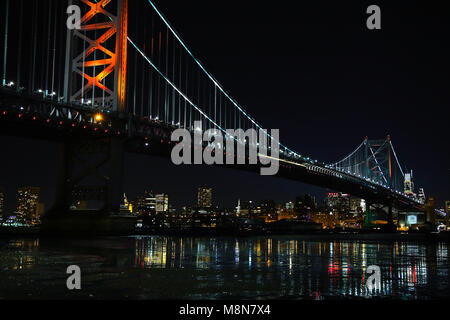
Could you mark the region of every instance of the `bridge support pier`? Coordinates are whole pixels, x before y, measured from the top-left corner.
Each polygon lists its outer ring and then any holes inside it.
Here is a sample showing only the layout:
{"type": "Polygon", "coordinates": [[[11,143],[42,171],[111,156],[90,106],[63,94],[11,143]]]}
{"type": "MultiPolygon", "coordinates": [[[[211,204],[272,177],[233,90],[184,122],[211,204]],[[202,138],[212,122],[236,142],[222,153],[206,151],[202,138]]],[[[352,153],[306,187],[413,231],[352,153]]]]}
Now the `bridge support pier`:
{"type": "Polygon", "coordinates": [[[371,211],[371,205],[373,204],[367,201],[366,202],[366,210],[364,223],[364,227],[372,227],[373,215],[371,211]]]}
{"type": "Polygon", "coordinates": [[[386,216],[387,224],[384,228],[386,231],[390,231],[394,232],[396,229],[394,222],[393,212],[394,204],[391,200],[388,205],[381,205],[369,202],[366,202],[366,214],[364,223],[364,227],[369,228],[374,227],[373,221],[376,220],[373,216],[379,216],[380,212],[384,212],[385,216],[386,216]]]}
{"type": "Polygon", "coordinates": [[[61,145],[56,196],[54,206],[43,217],[41,230],[43,234],[76,236],[81,235],[115,235],[130,234],[134,231],[135,217],[130,214],[121,214],[120,207],[123,194],[122,189],[122,183],[124,167],[124,141],[120,139],[92,139],[68,141],[61,145]]]}

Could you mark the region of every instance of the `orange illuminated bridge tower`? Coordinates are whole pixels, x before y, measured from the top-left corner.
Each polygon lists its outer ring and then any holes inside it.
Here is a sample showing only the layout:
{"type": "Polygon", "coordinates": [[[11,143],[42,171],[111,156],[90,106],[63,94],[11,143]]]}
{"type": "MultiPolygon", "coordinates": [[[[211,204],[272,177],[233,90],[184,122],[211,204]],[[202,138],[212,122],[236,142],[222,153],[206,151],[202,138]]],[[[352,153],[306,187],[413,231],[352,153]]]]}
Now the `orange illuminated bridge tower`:
{"type": "MultiPolygon", "coordinates": [[[[57,192],[54,206],[44,217],[41,229],[43,233],[69,235],[96,234],[94,235],[129,234],[135,225],[135,217],[121,214],[120,207],[123,193],[122,186],[124,167],[124,137],[107,137],[85,136],[66,139],[61,145],[57,192]],[[77,210],[74,203],[87,203],[86,209],[77,210]]],[[[67,30],[65,78],[64,88],[65,92],[64,99],[67,104],[75,104],[94,109],[97,114],[94,118],[97,123],[106,121],[109,112],[125,113],[127,69],[127,42],[128,0],[71,0],[68,5],[78,5],[82,12],[80,30],[67,30]]]]}
{"type": "MultiPolygon", "coordinates": [[[[66,49],[65,90],[65,99],[67,103],[75,102],[105,110],[118,111],[124,111],[125,105],[127,69],[127,46],[128,0],[81,0],[76,3],[82,8],[81,28],[77,30],[68,30],[66,49]]],[[[72,0],[70,4],[76,4],[72,0]]]]}

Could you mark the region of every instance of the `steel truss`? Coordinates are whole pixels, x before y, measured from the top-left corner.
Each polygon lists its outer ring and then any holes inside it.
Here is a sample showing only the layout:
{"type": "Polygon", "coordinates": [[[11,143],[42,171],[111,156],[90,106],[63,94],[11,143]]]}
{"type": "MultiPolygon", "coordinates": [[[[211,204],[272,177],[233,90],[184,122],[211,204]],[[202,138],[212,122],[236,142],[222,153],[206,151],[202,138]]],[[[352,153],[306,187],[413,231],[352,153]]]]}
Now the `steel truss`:
{"type": "Polygon", "coordinates": [[[101,0],[96,3],[88,0],[79,0],[90,8],[88,11],[81,19],[81,29],[73,31],[73,37],[68,38],[73,40],[67,42],[67,63],[72,65],[66,65],[66,81],[69,88],[75,88],[76,92],[73,94],[68,91],[66,97],[71,97],[65,102],[80,102],[84,105],[88,100],[89,104],[101,106],[103,109],[107,109],[115,111],[124,111],[126,90],[127,56],[127,40],[128,0],[117,0],[117,16],[111,13],[112,6],[109,3],[115,3],[110,0],[101,0]],[[81,39],[83,43],[89,45],[78,55],[72,59],[75,38],[81,39]],[[75,73],[81,76],[83,80],[83,85],[74,81],[70,70],[75,73]],[[106,43],[115,35],[115,49],[108,49],[106,43]],[[94,23],[90,23],[97,17],[103,16],[108,18],[106,22],[94,23]],[[114,73],[113,88],[107,86],[106,82],[106,78],[110,76],[111,80],[114,73]],[[84,97],[96,89],[99,89],[99,94],[92,93],[92,99],[84,97]],[[103,31],[99,37],[93,39],[88,36],[88,32],[96,35],[103,31]],[[96,56],[98,52],[107,58],[97,60],[96,56]],[[96,66],[104,69],[96,75],[95,70],[96,66]],[[89,75],[87,69],[93,68],[94,72],[89,75]],[[93,59],[90,58],[94,55],[93,59]]]}

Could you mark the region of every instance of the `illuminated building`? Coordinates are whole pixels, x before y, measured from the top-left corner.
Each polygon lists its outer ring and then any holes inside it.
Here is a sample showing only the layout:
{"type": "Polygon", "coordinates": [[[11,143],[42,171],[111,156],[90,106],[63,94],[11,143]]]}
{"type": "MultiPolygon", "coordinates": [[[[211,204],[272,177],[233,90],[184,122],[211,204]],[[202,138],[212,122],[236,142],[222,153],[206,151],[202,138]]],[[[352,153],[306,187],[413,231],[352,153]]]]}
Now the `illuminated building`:
{"type": "Polygon", "coordinates": [[[203,208],[208,208],[212,207],[212,189],[208,187],[204,186],[198,188],[198,207],[203,208]]]}
{"type": "Polygon", "coordinates": [[[137,215],[138,216],[149,216],[156,213],[156,198],[152,192],[149,192],[145,191],[143,195],[138,196],[137,198],[132,205],[133,213],[137,215]]]}
{"type": "Polygon", "coordinates": [[[0,217],[4,216],[3,215],[4,205],[5,193],[4,188],[0,187],[0,217]]]}
{"type": "Polygon", "coordinates": [[[40,215],[39,208],[40,188],[36,187],[23,187],[18,189],[17,203],[17,207],[16,211],[17,219],[21,222],[31,224],[35,224],[39,222],[40,218],[39,213],[40,215]]]}
{"type": "Polygon", "coordinates": [[[296,198],[294,207],[295,211],[298,215],[299,219],[304,220],[308,220],[308,217],[309,219],[311,213],[316,211],[317,210],[317,206],[316,202],[315,197],[312,196],[307,194],[304,194],[296,198]]]}
{"type": "Polygon", "coordinates": [[[288,210],[294,210],[294,204],[291,200],[289,203],[288,201],[285,205],[285,209],[288,210]]]}
{"type": "Polygon", "coordinates": [[[272,200],[265,200],[261,202],[261,215],[265,216],[266,218],[266,220],[278,220],[278,217],[275,202],[272,200]]]}
{"type": "Polygon", "coordinates": [[[181,210],[182,216],[183,217],[188,217],[192,216],[194,210],[192,210],[194,209],[188,206],[184,206],[183,208],[182,206],[182,212],[181,210]]]}
{"type": "Polygon", "coordinates": [[[132,203],[129,202],[127,197],[125,193],[124,194],[124,207],[128,209],[132,214],[133,212],[133,207],[132,203]]]}
{"type": "Polygon", "coordinates": [[[120,211],[121,213],[128,214],[133,213],[133,205],[129,202],[127,197],[125,193],[124,194],[123,204],[120,207],[120,211]]]}
{"type": "Polygon", "coordinates": [[[350,195],[346,194],[338,193],[327,193],[326,201],[326,205],[328,208],[333,210],[337,212],[348,213],[350,210],[350,195]]]}
{"type": "Polygon", "coordinates": [[[169,211],[169,196],[166,194],[158,194],[155,196],[156,204],[156,213],[160,214],[162,213],[167,214],[169,211]]]}
{"type": "Polygon", "coordinates": [[[256,206],[253,201],[245,201],[241,203],[240,210],[240,216],[249,216],[254,215],[256,210],[256,206]]]}
{"type": "Polygon", "coordinates": [[[351,198],[350,201],[350,213],[352,213],[354,215],[360,215],[364,213],[365,211],[365,206],[366,208],[365,202],[363,199],[355,198],[351,198]]]}
{"type": "Polygon", "coordinates": [[[413,173],[411,172],[412,173],[407,173],[405,174],[404,183],[404,193],[409,196],[415,197],[414,190],[414,184],[412,180],[413,178],[413,173]]]}

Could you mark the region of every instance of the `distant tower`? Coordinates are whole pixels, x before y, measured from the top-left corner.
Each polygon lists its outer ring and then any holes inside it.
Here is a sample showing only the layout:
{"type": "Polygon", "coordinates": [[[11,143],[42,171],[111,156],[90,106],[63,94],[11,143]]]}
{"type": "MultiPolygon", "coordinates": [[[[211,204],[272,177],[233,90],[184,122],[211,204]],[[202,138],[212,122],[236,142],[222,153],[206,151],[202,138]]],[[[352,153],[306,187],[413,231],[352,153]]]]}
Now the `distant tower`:
{"type": "Polygon", "coordinates": [[[212,206],[212,189],[206,186],[203,186],[198,188],[198,207],[203,208],[211,208],[212,206]]]}
{"type": "Polygon", "coordinates": [[[39,208],[40,188],[36,187],[23,187],[18,189],[17,203],[17,207],[16,212],[18,218],[21,222],[30,223],[36,223],[40,220],[39,212],[39,208]]]}
{"type": "Polygon", "coordinates": [[[170,195],[162,193],[164,194],[158,194],[155,196],[156,202],[156,213],[161,214],[167,214],[169,211],[169,196],[170,195]]]}
{"type": "Polygon", "coordinates": [[[237,208],[237,215],[240,215],[241,206],[240,201],[240,199],[238,199],[238,204],[236,210],[237,208]]]}
{"type": "Polygon", "coordinates": [[[126,211],[128,210],[130,213],[133,213],[133,207],[132,203],[129,202],[127,197],[125,193],[124,192],[123,198],[124,196],[123,203],[123,210],[126,211]]]}
{"type": "Polygon", "coordinates": [[[409,196],[414,196],[414,188],[413,177],[413,173],[411,170],[411,173],[405,173],[404,184],[404,193],[409,196]]]}
{"type": "Polygon", "coordinates": [[[423,188],[419,188],[418,196],[417,197],[419,201],[419,202],[424,203],[426,202],[426,196],[423,188]]]}

